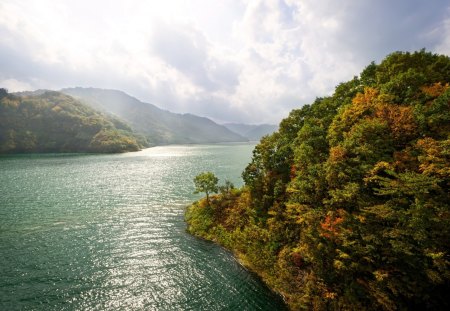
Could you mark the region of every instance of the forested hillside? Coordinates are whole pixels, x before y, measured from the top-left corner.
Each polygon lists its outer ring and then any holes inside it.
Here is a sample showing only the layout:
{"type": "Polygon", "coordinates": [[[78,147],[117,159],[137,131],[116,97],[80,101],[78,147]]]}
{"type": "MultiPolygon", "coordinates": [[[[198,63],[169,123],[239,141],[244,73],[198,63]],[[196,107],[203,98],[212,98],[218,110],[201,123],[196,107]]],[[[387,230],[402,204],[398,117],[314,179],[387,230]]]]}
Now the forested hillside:
{"type": "Polygon", "coordinates": [[[154,105],[142,102],[135,98],[121,91],[92,88],[82,88],[78,87],[74,88],[63,89],[62,92],[75,97],[94,108],[122,119],[129,123],[134,130],[144,135],[150,143],[154,145],[169,144],[179,144],[192,143],[197,144],[206,143],[229,142],[240,142],[249,140],[208,119],[190,114],[179,114],[160,109],[154,105]]]}
{"type": "Polygon", "coordinates": [[[19,95],[8,94],[5,89],[0,89],[0,153],[63,152],[116,152],[135,151],[147,145],[145,138],[139,136],[132,132],[130,127],[121,121],[106,116],[86,106],[69,96],[58,92],[49,91],[19,95]]]}
{"type": "Polygon", "coordinates": [[[252,160],[242,175],[246,185],[242,189],[224,192],[210,199],[210,207],[204,198],[190,206],[186,216],[191,233],[217,242],[235,251],[246,264],[261,275],[272,288],[282,293],[293,310],[441,310],[449,308],[450,276],[450,58],[421,51],[413,53],[395,52],[378,64],[373,63],[366,67],[358,77],[337,86],[332,96],[317,99],[314,103],[293,111],[280,124],[279,131],[261,140],[254,150],[252,160]]]}

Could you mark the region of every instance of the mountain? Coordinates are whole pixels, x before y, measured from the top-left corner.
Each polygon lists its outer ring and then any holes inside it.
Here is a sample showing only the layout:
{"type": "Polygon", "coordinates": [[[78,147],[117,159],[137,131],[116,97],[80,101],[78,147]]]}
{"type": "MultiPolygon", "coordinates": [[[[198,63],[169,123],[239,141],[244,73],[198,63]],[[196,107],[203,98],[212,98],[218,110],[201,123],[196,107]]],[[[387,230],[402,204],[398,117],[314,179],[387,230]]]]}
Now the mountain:
{"type": "Polygon", "coordinates": [[[0,89],[0,153],[72,152],[116,152],[135,151],[148,145],[144,138],[133,133],[130,127],[121,121],[107,116],[81,103],[68,95],[53,91],[40,90],[36,92],[27,92],[12,94],[8,94],[5,89],[0,89]]]}
{"type": "Polygon", "coordinates": [[[450,178],[450,57],[422,51],[413,53],[396,52],[387,57],[379,64],[371,63],[356,78],[338,85],[331,96],[316,99],[313,103],[292,111],[281,123],[278,131],[263,138],[253,151],[253,158],[242,174],[245,184],[242,189],[228,189],[222,185],[220,194],[194,203],[186,212],[189,232],[228,247],[276,291],[281,293],[292,310],[450,310],[450,178]]]}
{"type": "Polygon", "coordinates": [[[225,123],[227,124],[222,124],[230,130],[242,136],[247,138],[252,141],[259,141],[262,137],[273,133],[278,129],[278,125],[268,124],[252,125],[248,124],[234,123],[225,123]]]}
{"type": "Polygon", "coordinates": [[[133,130],[143,134],[149,142],[155,145],[168,144],[201,143],[232,142],[237,142],[248,141],[246,138],[229,130],[225,126],[219,125],[207,118],[197,116],[190,114],[179,114],[160,109],[154,105],[142,102],[135,98],[121,91],[92,88],[77,88],[68,88],[61,90],[66,94],[73,96],[94,108],[113,115],[122,119],[129,123],[133,130]]]}

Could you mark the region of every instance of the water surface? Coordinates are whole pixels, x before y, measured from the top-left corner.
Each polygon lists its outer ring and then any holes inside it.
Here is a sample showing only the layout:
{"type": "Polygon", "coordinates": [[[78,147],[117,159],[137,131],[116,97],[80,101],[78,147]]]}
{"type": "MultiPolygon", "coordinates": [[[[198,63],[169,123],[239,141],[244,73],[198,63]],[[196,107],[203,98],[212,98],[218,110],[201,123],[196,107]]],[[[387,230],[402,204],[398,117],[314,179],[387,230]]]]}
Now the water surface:
{"type": "Polygon", "coordinates": [[[241,184],[240,173],[250,160],[253,144],[231,144],[226,145],[154,147],[140,152],[115,155],[28,155],[0,157],[0,310],[285,310],[282,302],[254,276],[240,266],[228,252],[214,244],[194,238],[185,232],[186,226],[183,219],[185,205],[199,197],[193,194],[193,177],[201,171],[212,170],[222,181],[226,178],[237,184],[241,184]]]}

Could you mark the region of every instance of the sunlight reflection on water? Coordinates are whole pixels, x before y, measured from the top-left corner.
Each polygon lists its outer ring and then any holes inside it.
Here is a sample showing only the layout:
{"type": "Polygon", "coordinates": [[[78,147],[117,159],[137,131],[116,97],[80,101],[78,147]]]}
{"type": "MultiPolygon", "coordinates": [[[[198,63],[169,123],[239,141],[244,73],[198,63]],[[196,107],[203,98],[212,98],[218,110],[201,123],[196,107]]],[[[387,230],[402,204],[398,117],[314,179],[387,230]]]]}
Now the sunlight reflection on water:
{"type": "Polygon", "coordinates": [[[146,149],[140,152],[116,155],[49,156],[5,157],[0,159],[0,185],[3,195],[0,200],[0,309],[5,310],[256,310],[281,310],[285,307],[280,300],[236,262],[230,254],[216,245],[194,238],[186,233],[183,217],[185,205],[199,197],[193,193],[192,178],[202,170],[213,170],[223,181],[226,177],[237,185],[241,184],[240,173],[250,158],[252,145],[233,145],[187,146],[169,146],[146,149]]]}

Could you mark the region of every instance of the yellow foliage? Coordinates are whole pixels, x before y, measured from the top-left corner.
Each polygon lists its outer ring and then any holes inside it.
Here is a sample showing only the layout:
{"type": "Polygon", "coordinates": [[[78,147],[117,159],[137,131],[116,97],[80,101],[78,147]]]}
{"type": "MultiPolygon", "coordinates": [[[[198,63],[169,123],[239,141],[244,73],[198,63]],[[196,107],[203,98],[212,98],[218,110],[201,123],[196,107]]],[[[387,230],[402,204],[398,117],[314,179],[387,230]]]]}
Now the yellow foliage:
{"type": "Polygon", "coordinates": [[[420,163],[419,167],[420,171],[427,175],[438,175],[442,177],[450,177],[450,140],[446,140],[441,142],[429,137],[427,137],[417,141],[416,146],[423,154],[418,157],[420,163]]]}
{"type": "Polygon", "coordinates": [[[330,152],[329,159],[331,163],[335,164],[344,160],[346,155],[346,150],[341,146],[335,146],[330,148],[330,152]]]}
{"type": "Polygon", "coordinates": [[[336,298],[337,297],[337,293],[328,291],[326,291],[323,296],[325,297],[323,298],[329,299],[331,300],[336,298]]]}
{"type": "Polygon", "coordinates": [[[387,278],[389,275],[387,271],[381,270],[377,270],[373,272],[373,276],[374,275],[376,280],[380,282],[387,278]]]}
{"type": "Polygon", "coordinates": [[[377,99],[379,92],[377,89],[371,87],[367,87],[364,89],[364,93],[359,93],[352,99],[353,106],[364,108],[367,108],[373,105],[373,104],[377,99]]]}
{"type": "Polygon", "coordinates": [[[444,85],[443,86],[441,82],[437,82],[439,83],[435,83],[429,86],[423,86],[421,89],[422,92],[431,97],[436,98],[443,94],[450,86],[449,87],[449,83],[447,83],[444,85]]]}
{"type": "Polygon", "coordinates": [[[367,87],[364,89],[364,93],[359,93],[354,97],[352,101],[352,105],[343,111],[342,118],[346,124],[348,120],[353,123],[360,118],[363,114],[368,112],[372,108],[373,108],[378,101],[378,95],[379,93],[377,89],[371,87],[367,87]]]}
{"type": "Polygon", "coordinates": [[[412,136],[416,134],[417,128],[411,106],[405,106],[395,105],[383,103],[376,104],[375,112],[375,116],[382,119],[386,121],[392,133],[392,137],[395,139],[400,139],[407,140],[412,136]]]}
{"type": "Polygon", "coordinates": [[[340,224],[344,221],[344,217],[345,213],[342,209],[338,209],[336,213],[329,212],[322,223],[320,223],[320,226],[322,230],[321,235],[322,236],[326,238],[331,239],[335,238],[340,232],[340,224]]]}
{"type": "Polygon", "coordinates": [[[1,100],[1,104],[8,108],[11,108],[16,109],[19,105],[19,101],[17,100],[13,100],[5,97],[1,100]]]}
{"type": "Polygon", "coordinates": [[[440,259],[444,258],[445,254],[444,252],[435,252],[429,251],[425,253],[426,255],[427,256],[434,260],[439,259],[440,259]]]}
{"type": "Polygon", "coordinates": [[[52,111],[57,113],[61,111],[63,109],[58,105],[56,105],[51,109],[52,111]]]}
{"type": "Polygon", "coordinates": [[[345,266],[343,262],[339,260],[334,260],[333,264],[334,268],[338,270],[342,270],[345,269],[345,266]]]}
{"type": "Polygon", "coordinates": [[[364,93],[358,93],[353,99],[351,105],[345,106],[338,116],[334,119],[329,129],[329,137],[332,142],[338,139],[344,133],[350,130],[351,127],[357,122],[365,115],[370,114],[371,111],[376,102],[378,102],[378,90],[367,86],[364,90],[364,93]]]}
{"type": "Polygon", "coordinates": [[[364,216],[360,215],[356,215],[355,217],[359,222],[364,223],[366,222],[366,218],[364,216]]]}
{"type": "Polygon", "coordinates": [[[346,253],[338,249],[336,249],[336,251],[338,255],[339,258],[344,259],[350,259],[350,256],[346,253]]]}

